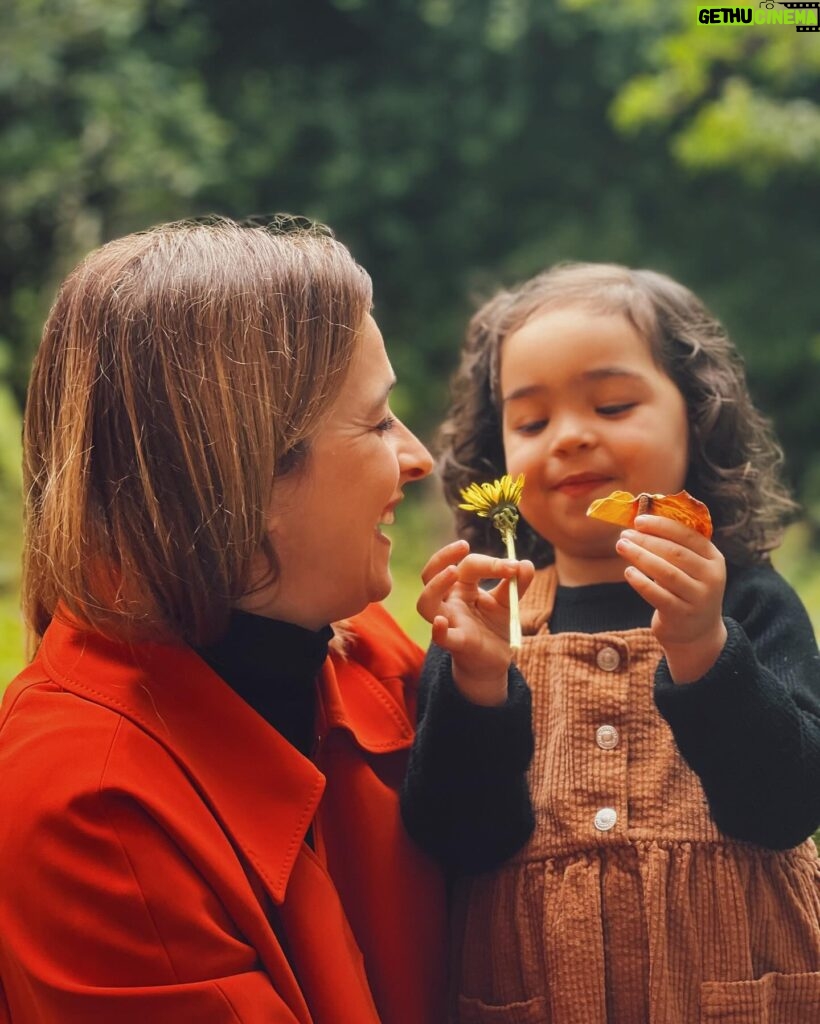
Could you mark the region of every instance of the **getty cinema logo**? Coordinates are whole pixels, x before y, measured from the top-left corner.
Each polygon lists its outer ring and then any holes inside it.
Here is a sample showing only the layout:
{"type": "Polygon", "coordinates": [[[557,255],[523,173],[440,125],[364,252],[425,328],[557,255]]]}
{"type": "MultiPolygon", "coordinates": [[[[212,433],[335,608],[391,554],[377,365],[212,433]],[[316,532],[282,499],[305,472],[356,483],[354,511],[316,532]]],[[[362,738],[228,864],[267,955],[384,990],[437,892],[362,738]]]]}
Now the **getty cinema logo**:
{"type": "Polygon", "coordinates": [[[698,22],[702,24],[742,24],[793,25],[798,32],[820,32],[820,0],[811,0],[811,2],[784,2],[769,0],[762,0],[756,8],[747,6],[725,7],[697,7],[698,22]]]}

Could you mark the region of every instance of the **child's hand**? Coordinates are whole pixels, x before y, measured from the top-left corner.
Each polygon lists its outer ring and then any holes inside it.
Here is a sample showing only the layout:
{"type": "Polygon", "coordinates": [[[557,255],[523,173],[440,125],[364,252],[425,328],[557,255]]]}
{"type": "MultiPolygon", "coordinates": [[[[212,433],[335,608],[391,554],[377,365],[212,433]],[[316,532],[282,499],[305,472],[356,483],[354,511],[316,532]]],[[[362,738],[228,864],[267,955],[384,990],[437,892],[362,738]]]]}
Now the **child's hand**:
{"type": "Polygon", "coordinates": [[[518,578],[519,594],[523,594],[533,577],[534,567],[530,561],[518,561],[470,553],[467,541],[455,541],[434,554],[422,571],[424,588],[417,604],[418,611],[432,626],[432,641],[452,654],[454,684],[466,698],[477,704],[494,705],[503,703],[507,696],[507,672],[511,659],[509,640],[509,579],[518,578]],[[485,579],[501,579],[500,583],[488,591],[480,589],[479,582],[485,579]]]}
{"type": "Polygon", "coordinates": [[[650,627],[664,649],[671,676],[676,683],[692,682],[700,678],[712,667],[722,650],[727,637],[722,611],[726,574],[724,558],[712,542],[687,526],[668,518],[650,515],[636,517],[634,528],[623,531],[615,549],[630,565],[625,572],[625,579],[655,610],[650,627]]]}

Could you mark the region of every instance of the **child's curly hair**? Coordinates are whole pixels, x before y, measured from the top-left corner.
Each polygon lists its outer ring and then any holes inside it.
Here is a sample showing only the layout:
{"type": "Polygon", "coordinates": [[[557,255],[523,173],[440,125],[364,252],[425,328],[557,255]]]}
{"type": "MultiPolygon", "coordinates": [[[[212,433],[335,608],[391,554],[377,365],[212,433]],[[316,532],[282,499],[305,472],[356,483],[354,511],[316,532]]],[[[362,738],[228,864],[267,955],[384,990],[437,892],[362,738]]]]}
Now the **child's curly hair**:
{"type": "MultiPolygon", "coordinates": [[[[663,274],[611,264],[569,263],[557,265],[512,289],[499,292],[478,310],[468,325],[461,362],[452,382],[452,404],[438,437],[439,466],[447,499],[455,511],[457,532],[479,551],[495,551],[499,540],[491,522],[458,509],[460,490],[471,482],[497,477],[505,472],[498,379],[501,347],[506,338],[539,312],[577,305],[597,314],[623,314],[648,341],[657,362],[677,386],[686,402],[690,435],[690,464],[684,487],[710,507],[716,544],[730,563],[741,565],[763,562],[781,540],[784,527],[798,510],[779,474],[784,457],[768,420],[755,408],[748,391],[743,361],[722,326],[691,291],[663,274]]],[[[519,553],[542,566],[553,561],[553,548],[522,519],[519,528],[519,553]]]]}

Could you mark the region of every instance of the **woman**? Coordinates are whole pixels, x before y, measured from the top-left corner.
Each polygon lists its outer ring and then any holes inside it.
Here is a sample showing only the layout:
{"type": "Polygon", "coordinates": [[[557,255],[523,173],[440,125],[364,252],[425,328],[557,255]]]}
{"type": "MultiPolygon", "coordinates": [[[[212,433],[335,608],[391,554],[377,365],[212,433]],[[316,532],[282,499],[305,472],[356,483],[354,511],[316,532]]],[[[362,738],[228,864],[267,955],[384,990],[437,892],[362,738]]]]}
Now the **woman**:
{"type": "MultiPolygon", "coordinates": [[[[33,661],[7,690],[0,718],[0,1018],[19,1024],[79,1022],[337,1022],[419,1024],[441,1020],[444,960],[442,882],[435,868],[408,840],[400,823],[397,796],[413,734],[415,686],[422,654],[377,604],[390,591],[389,542],[380,527],[392,522],[405,485],[431,471],[429,452],[388,409],[394,378],[371,308],[371,280],[327,230],[293,221],[247,225],[217,220],[166,226],[111,242],[89,256],[64,282],[50,315],[31,378],[24,430],[27,521],[23,606],[37,649],[33,661]]],[[[521,576],[519,567],[459,551],[433,561],[438,583],[459,573],[468,596],[481,575],[521,576]]],[[[450,595],[449,620],[469,619],[479,640],[493,614],[480,620],[450,595]]],[[[496,627],[506,614],[501,585],[496,627]]]]}

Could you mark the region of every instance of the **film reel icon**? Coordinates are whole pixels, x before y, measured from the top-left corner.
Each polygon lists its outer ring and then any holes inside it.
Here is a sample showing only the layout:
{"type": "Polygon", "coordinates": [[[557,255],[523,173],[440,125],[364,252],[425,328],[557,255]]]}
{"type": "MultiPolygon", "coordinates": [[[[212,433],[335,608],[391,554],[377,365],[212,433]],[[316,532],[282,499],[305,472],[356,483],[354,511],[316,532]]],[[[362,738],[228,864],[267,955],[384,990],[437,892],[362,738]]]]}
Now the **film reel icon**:
{"type": "Polygon", "coordinates": [[[818,10],[818,24],[812,25],[807,25],[799,24],[794,26],[797,32],[816,32],[820,31],[820,0],[808,0],[808,2],[795,2],[795,0],[778,0],[779,6],[789,9],[813,9],[818,10]]]}

